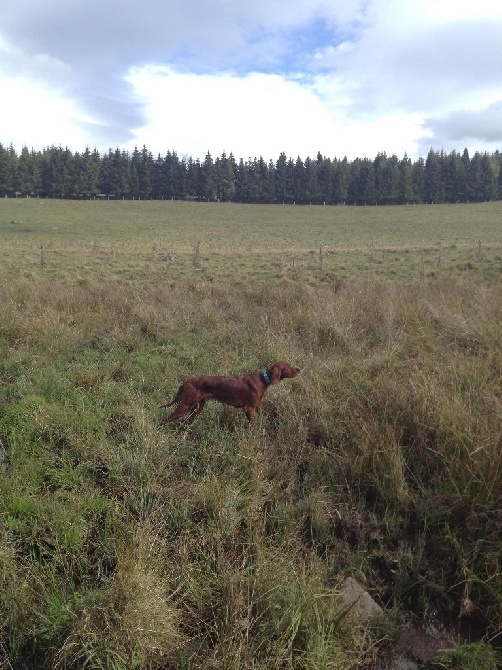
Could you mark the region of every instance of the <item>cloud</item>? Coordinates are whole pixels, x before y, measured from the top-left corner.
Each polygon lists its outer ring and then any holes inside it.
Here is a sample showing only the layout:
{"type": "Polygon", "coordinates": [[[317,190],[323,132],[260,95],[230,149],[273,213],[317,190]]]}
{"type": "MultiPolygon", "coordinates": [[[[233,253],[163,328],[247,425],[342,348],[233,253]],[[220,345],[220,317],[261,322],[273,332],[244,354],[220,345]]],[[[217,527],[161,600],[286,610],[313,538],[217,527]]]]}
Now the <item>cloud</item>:
{"type": "Polygon", "coordinates": [[[13,78],[26,75],[26,65],[32,63],[31,76],[38,82],[46,85],[64,91],[81,109],[84,116],[93,118],[100,132],[96,140],[112,145],[130,140],[133,128],[138,128],[150,115],[145,99],[138,105],[124,79],[131,68],[157,64],[172,64],[181,72],[204,72],[227,71],[230,62],[232,69],[245,74],[252,70],[273,70],[293,51],[290,32],[316,21],[319,16],[334,24],[347,25],[357,19],[360,2],[354,2],[350,11],[343,0],[276,0],[272,3],[262,0],[250,3],[246,0],[234,0],[230,3],[223,0],[106,0],[89,0],[85,3],[69,3],[64,0],[53,0],[42,4],[36,0],[3,0],[0,33],[17,47],[11,50],[4,68],[13,78]],[[41,64],[44,59],[59,67],[59,74],[54,66],[45,72],[41,64]]]}
{"type": "Polygon", "coordinates": [[[321,99],[315,86],[307,86],[303,82],[277,75],[253,73],[243,76],[232,74],[185,74],[168,67],[150,67],[133,69],[127,79],[135,87],[136,95],[148,102],[148,117],[143,125],[136,130],[131,145],[160,146],[202,159],[208,150],[214,156],[225,151],[244,158],[262,156],[266,159],[276,159],[282,151],[292,157],[316,157],[318,150],[325,155],[354,157],[368,152],[373,155],[382,150],[399,153],[406,152],[406,141],[411,129],[420,124],[420,120],[412,116],[401,119],[390,114],[375,121],[369,116],[356,124],[345,118],[343,107],[328,109],[321,99]],[[390,132],[394,136],[390,147],[383,146],[382,137],[388,137],[390,132]],[[180,138],[177,129],[183,126],[187,129],[180,138]]]}
{"type": "Polygon", "coordinates": [[[497,103],[501,100],[502,74],[499,64],[502,60],[502,4],[481,0],[478,5],[470,2],[428,1],[417,2],[380,0],[371,4],[364,30],[354,38],[316,53],[318,72],[315,80],[316,88],[328,107],[335,108],[343,105],[346,117],[364,123],[390,116],[410,121],[408,153],[420,152],[433,146],[439,148],[471,147],[477,140],[482,146],[486,142],[502,144],[502,133],[496,119],[497,103]],[[492,124],[490,133],[480,134],[481,117],[492,124]]]}
{"type": "Polygon", "coordinates": [[[328,114],[314,93],[297,83],[276,75],[257,73],[240,76],[231,73],[205,74],[180,73],[169,67],[149,67],[132,70],[127,79],[134,87],[137,95],[148,102],[148,117],[145,125],[135,131],[134,142],[148,146],[160,144],[179,153],[202,158],[208,150],[214,155],[233,152],[236,158],[261,156],[276,159],[281,151],[297,146],[297,153],[315,155],[322,146],[330,122],[328,114]],[[310,124],[310,133],[303,133],[305,124],[310,124]],[[180,139],[178,132],[180,127],[187,128],[180,139]]]}
{"type": "Polygon", "coordinates": [[[7,138],[0,138],[6,144],[12,143],[18,151],[23,146],[38,149],[51,145],[59,145],[68,146],[75,150],[82,150],[89,141],[89,135],[99,134],[99,127],[92,118],[83,113],[75,103],[58,92],[39,85],[35,81],[19,77],[5,77],[0,74],[0,88],[3,100],[0,115],[0,125],[3,130],[9,129],[7,138]]]}
{"type": "Polygon", "coordinates": [[[460,142],[467,140],[469,144],[487,147],[494,151],[498,148],[500,149],[502,134],[502,99],[478,111],[456,111],[441,118],[430,118],[427,122],[427,126],[438,145],[446,150],[451,150],[458,146],[460,142]]]}
{"type": "Polygon", "coordinates": [[[333,0],[180,0],[89,0],[85,3],[72,3],[65,0],[3,0],[0,27],[0,77],[11,107],[0,106],[1,142],[30,143],[72,144],[76,151],[86,144],[103,149],[144,143],[155,152],[170,149],[196,156],[230,150],[238,157],[258,154],[275,158],[280,151],[295,155],[370,156],[379,151],[415,154],[424,147],[452,141],[471,147],[473,141],[491,147],[502,141],[496,117],[502,84],[502,39],[502,4],[487,0],[333,0]],[[482,119],[491,123],[491,131],[482,133],[482,119]],[[37,109],[28,123],[25,109],[37,109]]]}
{"type": "MultiPolygon", "coordinates": [[[[4,0],[2,10],[2,31],[21,42],[25,51],[40,52],[48,51],[64,61],[92,70],[100,65],[121,68],[153,62],[162,63],[185,60],[192,68],[221,67],[223,60],[228,64],[228,58],[242,64],[249,59],[246,48],[275,36],[285,50],[289,40],[283,38],[289,33],[321,19],[333,26],[347,27],[358,21],[364,2],[360,0],[350,3],[340,0],[273,0],[257,0],[251,3],[246,0],[171,0],[167,3],[163,0],[89,0],[85,3],[69,3],[64,0],[51,0],[48,7],[37,0],[4,0]]],[[[262,53],[266,61],[269,55],[262,53]]]]}

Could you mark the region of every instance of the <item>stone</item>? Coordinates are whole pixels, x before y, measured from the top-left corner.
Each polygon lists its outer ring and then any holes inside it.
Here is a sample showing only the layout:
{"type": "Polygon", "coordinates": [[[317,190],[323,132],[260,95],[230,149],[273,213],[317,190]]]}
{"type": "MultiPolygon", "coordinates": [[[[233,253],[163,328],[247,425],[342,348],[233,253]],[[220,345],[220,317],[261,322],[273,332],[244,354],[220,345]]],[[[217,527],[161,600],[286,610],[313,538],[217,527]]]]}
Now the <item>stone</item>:
{"type": "Polygon", "coordinates": [[[351,577],[347,577],[343,583],[340,592],[340,596],[345,605],[350,608],[353,614],[363,623],[367,623],[376,618],[384,615],[383,610],[370,595],[356,580],[351,577]]]}

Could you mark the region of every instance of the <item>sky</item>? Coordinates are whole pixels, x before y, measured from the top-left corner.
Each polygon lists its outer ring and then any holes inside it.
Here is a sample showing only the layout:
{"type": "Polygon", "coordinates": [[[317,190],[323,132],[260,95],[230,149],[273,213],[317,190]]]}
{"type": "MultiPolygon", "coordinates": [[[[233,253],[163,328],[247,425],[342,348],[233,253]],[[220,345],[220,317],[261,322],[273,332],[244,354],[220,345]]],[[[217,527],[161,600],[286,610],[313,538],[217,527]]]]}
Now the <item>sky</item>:
{"type": "Polygon", "coordinates": [[[502,151],[502,0],[85,0],[0,0],[0,144],[40,150],[53,144],[81,152],[87,147],[104,152],[117,147],[128,151],[146,146],[155,156],[169,151],[195,159],[232,153],[237,160],[259,157],[275,161],[283,151],[288,158],[326,156],[332,158],[374,157],[380,152],[416,158],[430,151],[502,151]]]}

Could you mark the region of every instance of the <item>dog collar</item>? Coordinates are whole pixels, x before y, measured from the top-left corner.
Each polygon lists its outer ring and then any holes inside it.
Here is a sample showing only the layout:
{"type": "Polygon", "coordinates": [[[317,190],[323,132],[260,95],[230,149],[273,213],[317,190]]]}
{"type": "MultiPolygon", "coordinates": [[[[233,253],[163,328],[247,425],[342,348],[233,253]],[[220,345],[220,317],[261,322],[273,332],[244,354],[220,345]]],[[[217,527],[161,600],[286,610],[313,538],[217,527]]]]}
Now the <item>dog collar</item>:
{"type": "Polygon", "coordinates": [[[266,370],[265,369],[260,371],[262,372],[260,373],[264,380],[267,385],[267,386],[271,384],[271,381],[268,374],[266,370]]]}

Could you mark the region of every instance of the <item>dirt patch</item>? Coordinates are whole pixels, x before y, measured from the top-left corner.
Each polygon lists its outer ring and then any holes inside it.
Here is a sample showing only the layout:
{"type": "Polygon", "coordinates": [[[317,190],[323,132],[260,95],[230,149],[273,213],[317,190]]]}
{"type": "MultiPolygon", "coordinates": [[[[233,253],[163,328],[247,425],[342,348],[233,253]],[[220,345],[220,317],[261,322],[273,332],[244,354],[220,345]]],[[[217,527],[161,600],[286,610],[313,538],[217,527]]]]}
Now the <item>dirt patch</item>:
{"type": "Polygon", "coordinates": [[[417,660],[423,663],[427,663],[443,652],[454,648],[455,644],[449,636],[433,626],[425,626],[418,628],[413,628],[404,631],[400,634],[397,645],[397,649],[398,653],[403,653],[407,656],[417,660]]]}

